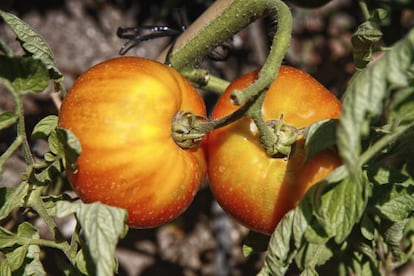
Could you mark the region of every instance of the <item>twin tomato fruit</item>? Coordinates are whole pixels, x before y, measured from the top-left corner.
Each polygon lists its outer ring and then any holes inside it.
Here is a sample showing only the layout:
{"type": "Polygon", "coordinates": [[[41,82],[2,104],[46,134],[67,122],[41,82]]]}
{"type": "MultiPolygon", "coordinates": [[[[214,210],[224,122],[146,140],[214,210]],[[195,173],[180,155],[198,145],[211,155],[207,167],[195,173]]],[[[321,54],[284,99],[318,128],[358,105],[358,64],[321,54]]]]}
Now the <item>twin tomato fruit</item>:
{"type": "MultiPolygon", "coordinates": [[[[267,155],[258,140],[259,133],[250,118],[244,117],[226,126],[211,131],[199,147],[185,150],[176,144],[171,135],[172,120],[179,111],[190,111],[195,114],[205,116],[206,112],[203,100],[192,86],[175,70],[158,62],[136,57],[119,57],[101,63],[91,68],[79,77],[63,101],[59,116],[59,127],[71,130],[79,139],[82,149],[75,172],[67,171],[68,178],[81,199],[86,202],[99,201],[109,205],[125,208],[128,212],[128,225],[140,228],[153,227],[166,223],[179,215],[187,208],[208,173],[211,190],[221,206],[238,221],[250,229],[270,235],[284,214],[295,206],[307,190],[341,164],[337,155],[331,150],[322,151],[306,162],[303,138],[298,139],[290,158],[272,158],[267,155]]],[[[277,79],[268,90],[262,109],[264,120],[279,119],[282,114],[285,122],[297,128],[302,128],[321,119],[339,118],[341,106],[337,98],[306,73],[290,67],[282,66],[277,79]]],[[[233,82],[219,99],[212,113],[212,119],[222,118],[239,108],[231,103],[230,94],[232,90],[246,87],[256,79],[258,73],[252,72],[233,82]]]]}

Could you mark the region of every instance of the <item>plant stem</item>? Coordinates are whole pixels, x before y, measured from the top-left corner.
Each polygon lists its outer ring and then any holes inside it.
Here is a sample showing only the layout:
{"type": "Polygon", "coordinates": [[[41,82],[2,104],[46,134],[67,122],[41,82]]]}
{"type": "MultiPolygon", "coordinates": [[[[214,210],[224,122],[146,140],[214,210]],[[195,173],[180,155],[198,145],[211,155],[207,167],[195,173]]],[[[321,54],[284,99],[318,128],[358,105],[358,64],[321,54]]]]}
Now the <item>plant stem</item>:
{"type": "Polygon", "coordinates": [[[38,239],[33,239],[23,238],[22,243],[25,244],[30,243],[28,244],[35,245],[45,247],[54,248],[62,251],[67,257],[67,258],[74,267],[76,266],[75,261],[76,254],[73,254],[75,253],[71,251],[71,248],[67,241],[61,242],[57,242],[52,240],[38,239]]]}
{"type": "Polygon", "coordinates": [[[18,138],[19,136],[22,141],[21,142],[24,158],[26,162],[26,164],[30,166],[34,164],[34,160],[31,151],[28,141],[26,133],[26,131],[24,113],[22,98],[22,97],[19,93],[15,92],[13,94],[15,99],[16,107],[16,113],[18,117],[17,126],[17,132],[18,138]]]}
{"type": "Polygon", "coordinates": [[[13,142],[7,149],[0,157],[0,173],[2,170],[2,166],[6,160],[8,160],[13,153],[19,148],[22,143],[23,140],[21,136],[17,136],[15,140],[13,142]]]}
{"type": "MultiPolygon", "coordinates": [[[[183,145],[182,141],[193,141],[194,137],[198,137],[214,129],[230,123],[240,118],[247,112],[256,124],[261,134],[261,140],[267,153],[272,153],[277,139],[271,129],[267,126],[262,117],[261,108],[267,89],[276,77],[283,59],[287,51],[290,42],[292,29],[292,16],[289,9],[285,3],[279,0],[253,0],[249,1],[237,0],[218,0],[183,33],[177,40],[172,51],[168,49],[158,58],[162,60],[169,54],[168,59],[172,66],[183,74],[186,78],[202,87],[209,88],[217,92],[221,92],[227,87],[228,83],[208,74],[206,70],[192,69],[200,59],[253,21],[263,16],[270,15],[277,19],[278,24],[269,54],[262,68],[259,72],[257,80],[243,90],[234,90],[231,94],[231,98],[234,104],[243,106],[238,110],[223,118],[208,122],[198,122],[196,127],[188,130],[182,135],[182,131],[173,137],[177,137],[176,141],[183,145]]],[[[180,129],[173,126],[172,129],[180,129]]]]}
{"type": "Polygon", "coordinates": [[[288,7],[281,1],[275,0],[266,2],[272,2],[274,13],[277,14],[277,30],[273,39],[271,48],[268,56],[261,70],[260,70],[258,79],[250,86],[242,90],[237,90],[233,91],[231,97],[234,103],[238,105],[244,104],[247,101],[253,96],[262,91],[267,89],[269,85],[273,82],[276,77],[283,59],[288,49],[291,37],[292,27],[292,16],[288,7]]]}
{"type": "Polygon", "coordinates": [[[384,136],[374,144],[366,151],[361,155],[359,161],[361,166],[367,162],[383,149],[385,147],[400,136],[400,135],[414,126],[414,122],[409,124],[396,127],[391,133],[384,136]]]}
{"type": "MultiPolygon", "coordinates": [[[[262,144],[267,153],[270,153],[269,149],[273,148],[273,146],[276,141],[277,140],[275,135],[267,125],[263,118],[262,113],[262,105],[266,94],[264,92],[260,93],[259,98],[255,101],[251,107],[247,112],[247,115],[249,115],[255,123],[261,135],[261,137],[260,141],[262,144]]],[[[273,154],[268,154],[271,155],[273,154]]]]}
{"type": "MultiPolygon", "coordinates": [[[[169,57],[169,61],[174,68],[181,72],[190,72],[198,61],[215,48],[220,45],[253,21],[259,18],[267,15],[271,15],[278,19],[278,23],[277,30],[275,34],[269,56],[259,74],[259,79],[243,91],[235,92],[234,96],[234,100],[237,104],[241,105],[254,95],[263,90],[275,79],[281,62],[288,48],[291,36],[292,24],[292,17],[289,8],[281,0],[218,0],[202,15],[177,39],[169,57]]],[[[161,61],[165,60],[168,50],[166,50],[157,58],[161,61]]],[[[216,80],[211,75],[210,80],[216,80]]],[[[190,81],[197,82],[197,79],[191,80],[190,81]]]]}
{"type": "Polygon", "coordinates": [[[183,71],[180,73],[185,77],[190,80],[198,86],[198,87],[203,89],[209,91],[220,94],[221,93],[226,89],[229,84],[229,82],[217,77],[210,74],[207,70],[199,69],[191,69],[193,70],[183,71]]]}
{"type": "Polygon", "coordinates": [[[370,19],[370,14],[367,4],[365,0],[358,0],[358,3],[359,5],[363,16],[366,21],[370,19]]]}
{"type": "Polygon", "coordinates": [[[35,186],[33,187],[34,191],[30,194],[29,200],[27,205],[35,210],[38,214],[45,222],[48,227],[49,231],[54,239],[60,239],[61,237],[56,224],[48,212],[41,197],[42,189],[45,187],[39,186],[35,186]]]}

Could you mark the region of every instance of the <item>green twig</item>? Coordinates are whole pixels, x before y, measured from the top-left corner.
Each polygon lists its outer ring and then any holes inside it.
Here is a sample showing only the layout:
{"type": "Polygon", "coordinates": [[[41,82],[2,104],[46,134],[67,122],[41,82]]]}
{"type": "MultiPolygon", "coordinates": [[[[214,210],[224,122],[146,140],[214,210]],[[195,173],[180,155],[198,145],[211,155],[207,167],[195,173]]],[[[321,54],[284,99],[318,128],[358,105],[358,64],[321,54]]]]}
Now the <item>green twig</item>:
{"type": "MultiPolygon", "coordinates": [[[[249,87],[242,91],[234,92],[233,98],[236,104],[241,105],[253,96],[266,88],[275,79],[280,66],[281,62],[287,51],[291,36],[292,24],[292,16],[288,7],[281,0],[218,0],[201,16],[177,39],[173,50],[170,52],[169,61],[172,66],[180,72],[184,72],[189,78],[189,80],[196,83],[200,81],[200,77],[190,78],[198,74],[190,74],[196,64],[205,56],[215,48],[223,43],[256,19],[269,15],[274,17],[278,21],[277,30],[274,37],[268,58],[259,74],[259,78],[249,87]]],[[[201,79],[202,85],[214,87],[215,91],[223,89],[226,85],[210,85],[208,81],[201,79]]],[[[167,50],[162,53],[158,59],[164,61],[169,51],[167,50]]],[[[209,76],[210,81],[218,81],[213,76],[209,76]]]]}
{"type": "Polygon", "coordinates": [[[0,157],[0,171],[2,170],[1,168],[5,161],[9,159],[12,154],[19,148],[22,143],[23,140],[21,136],[17,136],[15,140],[13,142],[7,149],[0,157]]]}
{"type": "Polygon", "coordinates": [[[18,137],[20,137],[22,141],[21,142],[24,158],[26,162],[26,164],[30,166],[34,164],[34,159],[32,155],[29,143],[27,137],[26,132],[25,121],[22,97],[19,93],[15,92],[13,94],[15,99],[16,107],[16,113],[18,117],[17,128],[17,133],[18,137]]]}
{"type": "Polygon", "coordinates": [[[227,88],[230,83],[229,82],[217,77],[210,74],[207,70],[199,69],[191,69],[193,70],[182,71],[181,74],[194,83],[200,88],[209,91],[220,94],[221,93],[227,88]]]}
{"type": "Polygon", "coordinates": [[[274,9],[277,16],[278,23],[277,28],[268,57],[265,63],[259,73],[258,79],[250,86],[242,90],[236,90],[232,92],[231,98],[236,105],[242,105],[252,97],[264,90],[273,82],[276,77],[283,59],[288,49],[291,37],[292,27],[292,16],[288,7],[281,1],[269,1],[274,5],[274,9]]]}
{"type": "Polygon", "coordinates": [[[358,0],[358,3],[360,7],[362,14],[366,22],[367,21],[371,18],[370,14],[367,4],[365,0],[358,0]]]}
{"type": "MultiPolygon", "coordinates": [[[[223,118],[208,122],[202,121],[195,124],[183,124],[190,126],[183,129],[182,118],[173,123],[174,140],[181,146],[187,147],[187,141],[192,148],[195,140],[199,141],[200,137],[211,130],[228,124],[240,118],[247,112],[257,125],[261,135],[260,139],[268,153],[272,153],[277,139],[271,129],[267,126],[262,117],[261,108],[267,89],[276,77],[283,59],[287,51],[291,39],[292,23],[292,16],[289,9],[285,3],[279,0],[254,0],[250,1],[234,0],[218,0],[178,38],[173,50],[169,52],[169,61],[172,66],[179,71],[191,81],[200,85],[211,88],[215,91],[220,92],[226,88],[228,83],[210,75],[207,71],[193,68],[196,62],[202,57],[253,21],[263,16],[270,15],[277,19],[277,27],[268,58],[259,73],[257,80],[243,90],[235,90],[230,94],[234,104],[243,106],[233,113],[223,118]]],[[[191,116],[183,119],[195,117],[191,116]]]]}

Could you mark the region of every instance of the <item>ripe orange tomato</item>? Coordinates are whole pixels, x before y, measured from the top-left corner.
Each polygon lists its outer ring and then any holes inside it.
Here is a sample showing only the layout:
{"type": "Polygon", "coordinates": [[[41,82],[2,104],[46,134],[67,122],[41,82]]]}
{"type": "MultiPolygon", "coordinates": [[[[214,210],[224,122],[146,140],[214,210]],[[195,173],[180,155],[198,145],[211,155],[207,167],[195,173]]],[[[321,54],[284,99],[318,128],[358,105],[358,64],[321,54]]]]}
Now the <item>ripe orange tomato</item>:
{"type": "Polygon", "coordinates": [[[180,111],[191,111],[196,114],[205,115],[205,104],[192,86],[175,70],[158,62],[136,57],[119,57],[104,62],[92,67],[78,78],[64,100],[59,115],[59,127],[71,130],[79,139],[82,149],[81,154],[77,161],[77,169],[76,173],[68,172],[68,178],[81,199],[86,202],[100,202],[110,205],[125,208],[128,212],[128,225],[138,228],[154,227],[173,219],[185,210],[191,202],[205,176],[207,165],[202,147],[186,150],[179,147],[171,137],[172,118],[180,111]]]}
{"type": "MultiPolygon", "coordinates": [[[[314,184],[325,177],[335,168],[341,164],[339,157],[332,151],[326,150],[319,153],[306,163],[304,161],[305,156],[304,141],[302,135],[296,143],[295,149],[289,158],[273,158],[268,156],[259,141],[259,133],[252,119],[246,116],[224,127],[214,130],[209,134],[208,151],[208,174],[212,193],[222,207],[226,211],[242,224],[255,231],[267,234],[271,234],[280,220],[290,209],[294,208],[307,190],[314,184]]],[[[284,122],[297,128],[302,128],[322,119],[333,118],[339,118],[341,105],[337,98],[312,77],[306,73],[292,67],[282,66],[276,80],[271,85],[266,95],[262,109],[264,120],[270,120],[279,119],[283,113],[284,122]]],[[[241,89],[247,86],[257,78],[257,71],[245,75],[233,82],[219,99],[212,113],[212,118],[217,119],[229,114],[239,108],[231,103],[230,93],[235,89],[241,89]]]]}

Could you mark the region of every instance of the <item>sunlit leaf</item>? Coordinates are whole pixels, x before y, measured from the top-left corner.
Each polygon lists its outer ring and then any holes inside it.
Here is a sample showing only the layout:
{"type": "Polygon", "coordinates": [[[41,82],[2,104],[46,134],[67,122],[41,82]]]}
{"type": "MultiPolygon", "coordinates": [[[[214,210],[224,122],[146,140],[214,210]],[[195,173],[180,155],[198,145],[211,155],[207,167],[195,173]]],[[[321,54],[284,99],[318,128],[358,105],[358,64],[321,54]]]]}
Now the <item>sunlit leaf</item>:
{"type": "Polygon", "coordinates": [[[365,69],[353,78],[345,92],[343,103],[343,109],[337,132],[338,140],[337,142],[340,153],[352,178],[357,181],[360,170],[361,163],[359,159],[363,148],[361,144],[363,139],[367,137],[370,133],[370,127],[371,121],[379,116],[384,109],[383,104],[390,94],[390,89],[404,88],[410,86],[414,78],[414,68],[413,64],[414,56],[414,29],[406,37],[396,44],[371,66],[365,69]]]}
{"type": "Polygon", "coordinates": [[[41,119],[35,126],[32,132],[32,138],[34,139],[43,138],[49,136],[52,131],[56,129],[57,125],[58,117],[55,115],[50,115],[41,119]]]}
{"type": "Polygon", "coordinates": [[[287,270],[297,253],[298,249],[302,242],[304,233],[308,225],[306,216],[303,212],[303,210],[300,206],[287,213],[280,223],[278,225],[269,242],[268,252],[265,259],[264,265],[258,275],[264,276],[265,275],[283,275],[287,270]]]}
{"type": "Polygon", "coordinates": [[[336,142],[336,129],[338,121],[336,120],[323,120],[311,125],[305,129],[304,135],[305,135],[306,160],[312,159],[313,154],[314,155],[320,151],[330,147],[334,146],[336,142]]]}
{"type": "Polygon", "coordinates": [[[113,275],[116,266],[115,257],[115,250],[118,239],[123,237],[126,233],[126,228],[125,223],[127,215],[126,210],[97,203],[87,204],[79,202],[72,203],[65,201],[59,201],[56,206],[57,208],[57,215],[60,217],[75,213],[84,231],[87,241],[89,252],[95,263],[97,275],[113,275]]]}
{"type": "Polygon", "coordinates": [[[37,92],[41,92],[48,86],[49,82],[49,77],[47,69],[43,63],[39,60],[35,59],[31,57],[15,57],[1,56],[0,54],[0,81],[4,83],[7,87],[13,91],[18,93],[37,92]]]}
{"type": "Polygon", "coordinates": [[[28,186],[29,186],[26,182],[22,182],[17,188],[5,188],[7,187],[0,188],[0,220],[3,219],[9,215],[11,211],[18,207],[22,207],[24,203],[24,198],[25,198],[28,191],[28,186]]]}
{"type": "Polygon", "coordinates": [[[12,112],[4,112],[0,114],[0,130],[11,126],[17,122],[18,118],[16,114],[12,112]]]}
{"type": "Polygon", "coordinates": [[[376,213],[392,221],[397,222],[405,219],[411,215],[414,211],[414,186],[405,187],[392,183],[387,184],[389,185],[383,185],[379,186],[374,190],[371,204],[376,213]]]}
{"type": "Polygon", "coordinates": [[[367,181],[361,181],[357,184],[349,178],[346,178],[339,183],[324,186],[320,186],[322,190],[320,198],[315,203],[316,218],[325,231],[329,236],[334,238],[337,243],[341,243],[349,234],[355,225],[360,219],[367,203],[367,181]]]}
{"type": "Polygon", "coordinates": [[[63,145],[67,162],[72,163],[74,163],[80,154],[81,152],[81,145],[79,141],[75,135],[72,131],[66,129],[58,128],[57,130],[56,128],[56,133],[59,140],[63,145]]]}
{"type": "Polygon", "coordinates": [[[301,270],[315,270],[316,267],[324,264],[330,259],[334,256],[334,252],[329,248],[328,248],[326,243],[316,244],[307,242],[309,243],[305,243],[299,251],[296,257],[296,262],[301,270]]]}
{"type": "Polygon", "coordinates": [[[35,31],[32,27],[22,20],[16,16],[10,13],[6,12],[0,10],[0,15],[9,26],[15,33],[17,37],[22,44],[22,47],[28,52],[32,54],[34,58],[42,61],[51,72],[51,78],[57,81],[62,81],[63,77],[56,65],[54,59],[53,54],[47,43],[42,36],[35,31]]]}

